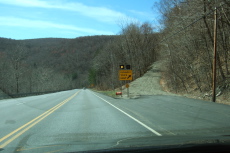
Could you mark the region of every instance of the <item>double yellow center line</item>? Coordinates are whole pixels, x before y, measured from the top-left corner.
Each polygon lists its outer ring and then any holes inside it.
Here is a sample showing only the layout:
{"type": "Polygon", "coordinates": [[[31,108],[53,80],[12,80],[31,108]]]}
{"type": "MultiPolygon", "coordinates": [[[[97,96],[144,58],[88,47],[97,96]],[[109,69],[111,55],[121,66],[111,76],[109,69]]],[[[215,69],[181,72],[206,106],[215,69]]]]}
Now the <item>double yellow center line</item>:
{"type": "Polygon", "coordinates": [[[55,111],[69,101],[77,95],[80,91],[77,92],[73,95],[60,103],[48,110],[39,116],[30,121],[17,129],[8,134],[0,139],[0,143],[1,142],[5,140],[10,137],[12,137],[6,141],[2,144],[1,143],[0,148],[3,148],[20,136],[35,125],[41,121],[55,111]],[[16,134],[13,136],[11,135],[16,134]]]}

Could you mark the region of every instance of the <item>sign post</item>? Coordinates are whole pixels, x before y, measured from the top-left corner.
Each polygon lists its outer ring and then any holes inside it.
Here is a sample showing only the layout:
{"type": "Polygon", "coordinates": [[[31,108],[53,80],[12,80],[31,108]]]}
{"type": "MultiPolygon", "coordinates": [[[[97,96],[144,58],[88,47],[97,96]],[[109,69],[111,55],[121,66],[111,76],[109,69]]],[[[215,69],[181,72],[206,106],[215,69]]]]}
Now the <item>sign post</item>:
{"type": "Polygon", "coordinates": [[[126,86],[127,90],[127,95],[129,98],[129,84],[127,82],[126,86]]]}

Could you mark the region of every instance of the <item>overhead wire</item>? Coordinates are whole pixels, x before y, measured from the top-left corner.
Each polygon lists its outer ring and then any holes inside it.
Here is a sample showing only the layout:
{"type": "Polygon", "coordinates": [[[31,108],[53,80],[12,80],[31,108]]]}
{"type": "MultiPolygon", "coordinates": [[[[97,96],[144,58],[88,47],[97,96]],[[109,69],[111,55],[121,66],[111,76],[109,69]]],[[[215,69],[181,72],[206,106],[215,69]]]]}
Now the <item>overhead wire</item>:
{"type": "MultiPolygon", "coordinates": [[[[161,41],[159,42],[161,43],[174,36],[185,30],[189,27],[196,23],[202,19],[206,16],[207,16],[215,11],[216,10],[212,10],[207,13],[208,14],[203,15],[199,18],[194,21],[188,25],[184,27],[180,30],[165,38],[161,41]]],[[[223,5],[227,3],[224,3],[219,6],[215,8],[218,9],[223,5]]]]}

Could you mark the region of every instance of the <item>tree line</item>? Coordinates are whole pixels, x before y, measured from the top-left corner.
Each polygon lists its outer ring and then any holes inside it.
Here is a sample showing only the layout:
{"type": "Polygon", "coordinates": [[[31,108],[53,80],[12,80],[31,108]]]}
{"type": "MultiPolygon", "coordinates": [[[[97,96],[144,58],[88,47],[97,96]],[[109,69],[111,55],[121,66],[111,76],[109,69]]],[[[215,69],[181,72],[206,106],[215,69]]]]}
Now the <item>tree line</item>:
{"type": "Polygon", "coordinates": [[[154,28],[151,24],[147,22],[143,23],[134,22],[130,22],[126,23],[121,23],[121,31],[119,35],[117,35],[115,39],[107,42],[97,57],[93,60],[93,64],[89,71],[89,83],[93,86],[103,90],[110,89],[114,89],[126,83],[124,81],[120,81],[118,76],[120,68],[119,65],[130,65],[133,72],[133,80],[140,77],[147,71],[149,66],[157,59],[158,53],[158,46],[159,34],[156,32],[154,32],[154,28]]]}
{"type": "Polygon", "coordinates": [[[0,38],[0,89],[6,93],[9,94],[32,93],[37,92],[58,91],[79,88],[81,88],[88,85],[88,72],[89,68],[92,64],[92,59],[95,57],[106,42],[114,38],[114,36],[94,36],[90,37],[81,37],[74,39],[48,38],[41,39],[21,40],[17,40],[2,38],[0,38]]]}
{"type": "Polygon", "coordinates": [[[160,44],[162,52],[166,54],[167,63],[164,75],[168,85],[172,91],[179,92],[185,92],[189,93],[192,92],[204,93],[206,92],[210,94],[212,87],[213,49],[214,43],[214,14],[215,6],[217,9],[217,73],[217,89],[219,94],[223,93],[224,90],[228,91],[225,95],[229,94],[230,76],[230,61],[229,63],[230,55],[230,1],[226,0],[220,0],[216,1],[212,0],[162,0],[157,5],[163,16],[161,22],[163,23],[164,27],[161,32],[162,35],[160,44]]]}

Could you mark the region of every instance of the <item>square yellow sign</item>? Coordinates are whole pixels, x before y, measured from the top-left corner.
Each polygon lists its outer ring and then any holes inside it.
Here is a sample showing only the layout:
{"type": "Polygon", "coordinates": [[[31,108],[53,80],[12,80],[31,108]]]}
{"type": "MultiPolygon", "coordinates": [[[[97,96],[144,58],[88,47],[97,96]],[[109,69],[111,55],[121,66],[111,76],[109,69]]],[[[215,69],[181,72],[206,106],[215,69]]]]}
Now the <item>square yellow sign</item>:
{"type": "Polygon", "coordinates": [[[119,80],[132,80],[132,70],[120,70],[119,73],[119,80]]]}

